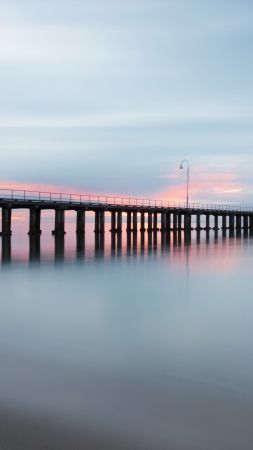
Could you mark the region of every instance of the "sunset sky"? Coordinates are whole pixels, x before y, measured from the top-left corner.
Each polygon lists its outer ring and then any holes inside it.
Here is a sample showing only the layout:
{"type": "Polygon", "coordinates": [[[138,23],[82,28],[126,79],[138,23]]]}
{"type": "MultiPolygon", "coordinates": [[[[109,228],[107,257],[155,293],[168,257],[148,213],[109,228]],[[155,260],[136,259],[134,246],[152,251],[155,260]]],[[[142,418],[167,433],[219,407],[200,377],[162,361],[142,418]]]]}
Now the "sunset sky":
{"type": "Polygon", "coordinates": [[[253,78],[252,74],[253,16],[253,4],[252,0],[31,0],[0,0],[0,185],[70,191],[111,193],[177,200],[184,199],[186,172],[178,170],[181,159],[187,158],[190,162],[190,201],[235,202],[253,205],[253,78]]]}

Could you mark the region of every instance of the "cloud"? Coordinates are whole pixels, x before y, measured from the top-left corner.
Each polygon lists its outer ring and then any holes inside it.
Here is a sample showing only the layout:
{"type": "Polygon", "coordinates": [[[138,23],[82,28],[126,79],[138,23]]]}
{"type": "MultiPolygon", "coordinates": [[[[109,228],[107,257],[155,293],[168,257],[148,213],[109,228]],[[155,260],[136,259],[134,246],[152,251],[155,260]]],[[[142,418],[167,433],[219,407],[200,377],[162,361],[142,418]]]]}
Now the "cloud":
{"type": "Polygon", "coordinates": [[[31,185],[47,185],[60,190],[118,192],[152,196],[156,193],[183,199],[183,180],[178,180],[173,171],[183,157],[190,159],[192,198],[226,200],[251,201],[253,186],[250,171],[252,163],[253,134],[251,21],[253,12],[252,2],[245,0],[239,2],[198,0],[130,0],[126,3],[122,0],[72,0],[46,0],[42,2],[10,0],[6,2],[0,0],[0,151],[1,155],[0,178],[31,185]],[[238,178],[229,178],[229,173],[238,173],[238,178]],[[199,173],[206,167],[204,178],[199,173]]]}
{"type": "MultiPolygon", "coordinates": [[[[205,171],[196,171],[190,181],[189,192],[190,202],[221,203],[239,203],[241,200],[241,194],[247,193],[248,186],[240,180],[239,175],[235,173],[214,173],[209,176],[205,171]]],[[[14,189],[14,195],[23,195],[23,190],[30,191],[31,195],[37,196],[38,192],[49,193],[58,193],[73,194],[73,196],[77,196],[81,194],[86,195],[91,195],[128,197],[118,190],[113,192],[101,192],[83,191],[74,187],[68,187],[61,185],[56,185],[32,183],[22,183],[9,180],[0,182],[0,189],[7,195],[11,194],[9,189],[14,189]]],[[[176,176],[174,172],[173,182],[167,190],[151,194],[147,198],[160,200],[164,200],[178,203],[185,202],[186,192],[186,180],[180,175],[176,176]]],[[[140,198],[141,196],[136,196],[140,198]]]]}
{"type": "Polygon", "coordinates": [[[174,125],[178,124],[196,122],[200,123],[221,122],[230,123],[248,121],[253,120],[253,112],[227,111],[217,106],[217,109],[209,108],[202,109],[186,108],[181,110],[178,108],[165,112],[147,112],[142,111],[132,112],[118,112],[102,114],[70,115],[42,115],[36,114],[32,116],[18,115],[11,116],[5,115],[0,115],[0,127],[39,127],[43,128],[56,127],[68,128],[77,127],[89,128],[104,127],[124,127],[157,126],[165,126],[170,124],[174,125]]]}
{"type": "Polygon", "coordinates": [[[61,62],[70,62],[78,61],[81,66],[88,68],[92,65],[110,63],[118,51],[117,44],[114,40],[111,32],[97,27],[87,26],[85,28],[68,26],[39,26],[35,27],[29,26],[2,27],[0,29],[0,40],[2,44],[0,47],[0,62],[37,62],[41,65],[46,62],[55,64],[61,62]]]}
{"type": "MultiPolygon", "coordinates": [[[[203,169],[204,170],[198,169],[194,169],[190,175],[189,194],[190,202],[198,202],[224,204],[239,203],[243,203],[243,196],[245,199],[250,192],[250,188],[248,184],[244,182],[239,172],[223,172],[210,173],[203,169]]],[[[159,197],[179,202],[184,202],[186,197],[186,180],[184,174],[184,180],[182,180],[182,175],[175,172],[170,179],[172,179],[174,184],[165,191],[160,192],[159,197]]]]}

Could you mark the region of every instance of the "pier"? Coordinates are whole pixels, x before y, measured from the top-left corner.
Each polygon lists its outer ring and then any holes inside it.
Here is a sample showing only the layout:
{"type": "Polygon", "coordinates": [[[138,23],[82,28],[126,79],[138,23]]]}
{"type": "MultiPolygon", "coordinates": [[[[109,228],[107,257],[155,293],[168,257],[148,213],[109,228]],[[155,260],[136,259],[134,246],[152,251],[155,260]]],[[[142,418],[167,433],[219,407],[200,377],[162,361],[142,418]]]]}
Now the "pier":
{"type": "Polygon", "coordinates": [[[2,238],[2,261],[9,262],[11,258],[12,216],[14,211],[20,209],[29,211],[27,226],[27,232],[29,236],[29,259],[32,261],[40,259],[40,238],[43,231],[41,217],[44,210],[54,210],[54,224],[51,230],[55,240],[55,260],[64,259],[65,225],[65,211],[74,211],[76,224],[74,228],[76,236],[76,249],[77,257],[83,257],[85,250],[85,234],[88,222],[93,223],[95,255],[100,256],[104,254],[105,230],[109,229],[111,234],[110,245],[112,255],[120,255],[123,241],[126,246],[128,255],[146,249],[157,249],[158,241],[161,249],[170,246],[180,246],[182,242],[189,245],[192,241],[192,234],[196,233],[196,243],[204,242],[200,234],[205,234],[204,241],[208,243],[212,232],[216,241],[220,233],[224,237],[253,236],[253,207],[191,203],[187,207],[185,203],[179,203],[168,201],[120,197],[81,195],[60,193],[11,190],[0,190],[0,206],[2,210],[2,226],[0,234],[2,238]],[[122,233],[126,233],[126,239],[122,233]]]}
{"type": "Polygon", "coordinates": [[[2,223],[1,236],[12,236],[12,211],[18,209],[29,209],[29,224],[28,233],[35,236],[41,234],[41,211],[46,210],[54,210],[55,220],[53,232],[54,236],[65,235],[65,211],[76,211],[76,234],[85,234],[86,213],[94,212],[94,233],[99,234],[105,233],[105,218],[110,217],[110,232],[115,233],[121,233],[123,226],[123,216],[126,221],[126,231],[131,233],[144,232],[156,232],[183,231],[189,233],[194,230],[199,231],[204,230],[208,232],[213,229],[216,233],[220,228],[224,231],[229,230],[231,234],[235,233],[239,234],[243,230],[253,230],[253,207],[210,204],[189,203],[187,208],[186,203],[178,203],[170,201],[143,199],[128,197],[96,196],[46,192],[39,192],[1,189],[0,194],[0,207],[2,211],[2,223]]]}

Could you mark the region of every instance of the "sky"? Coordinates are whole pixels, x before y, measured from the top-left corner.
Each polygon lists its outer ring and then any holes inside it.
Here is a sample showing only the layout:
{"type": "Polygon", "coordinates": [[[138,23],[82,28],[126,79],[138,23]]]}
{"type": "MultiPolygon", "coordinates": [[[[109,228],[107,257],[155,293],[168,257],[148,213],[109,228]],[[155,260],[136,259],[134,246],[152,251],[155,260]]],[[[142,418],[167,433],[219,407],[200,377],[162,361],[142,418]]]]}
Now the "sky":
{"type": "Polygon", "coordinates": [[[180,160],[187,158],[190,163],[190,201],[253,205],[253,132],[252,128],[253,110],[253,57],[253,0],[68,0],[0,0],[0,186],[71,192],[100,193],[180,200],[185,198],[186,170],[179,170],[180,160]]]}

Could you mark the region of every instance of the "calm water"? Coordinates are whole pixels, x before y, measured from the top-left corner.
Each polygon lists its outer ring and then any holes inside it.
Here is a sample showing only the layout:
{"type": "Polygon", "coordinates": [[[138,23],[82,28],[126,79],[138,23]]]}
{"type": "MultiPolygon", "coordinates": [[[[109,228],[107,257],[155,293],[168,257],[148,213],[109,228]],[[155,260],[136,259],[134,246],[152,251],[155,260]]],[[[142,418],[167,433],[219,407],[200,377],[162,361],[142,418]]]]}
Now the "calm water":
{"type": "MultiPolygon", "coordinates": [[[[114,448],[153,449],[240,450],[253,448],[252,418],[253,414],[253,276],[253,239],[249,237],[224,239],[220,234],[216,240],[212,231],[208,241],[203,231],[200,244],[193,235],[191,245],[185,245],[183,238],[164,243],[158,233],[157,242],[138,239],[129,246],[126,241],[126,232],[122,233],[122,242],[111,245],[111,235],[106,231],[104,247],[96,249],[92,224],[88,225],[85,244],[79,242],[77,247],[73,224],[70,216],[64,243],[56,243],[51,235],[52,224],[50,217],[44,219],[40,255],[35,243],[30,253],[26,222],[17,217],[14,226],[10,261],[4,256],[0,271],[1,290],[0,311],[0,406],[3,418],[6,412],[17,418],[26,417],[28,421],[37,418],[50,424],[64,427],[66,435],[78,434],[80,439],[88,433],[100,437],[101,443],[89,448],[109,449],[114,447],[103,443],[104,438],[121,443],[114,448]]],[[[0,449],[27,448],[20,437],[18,442],[8,443],[0,432],[0,449]]],[[[33,450],[59,448],[50,441],[50,432],[47,443],[36,444],[33,450]]],[[[70,443],[68,448],[76,450],[70,443]]]]}

